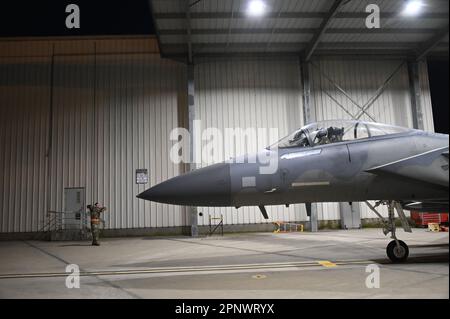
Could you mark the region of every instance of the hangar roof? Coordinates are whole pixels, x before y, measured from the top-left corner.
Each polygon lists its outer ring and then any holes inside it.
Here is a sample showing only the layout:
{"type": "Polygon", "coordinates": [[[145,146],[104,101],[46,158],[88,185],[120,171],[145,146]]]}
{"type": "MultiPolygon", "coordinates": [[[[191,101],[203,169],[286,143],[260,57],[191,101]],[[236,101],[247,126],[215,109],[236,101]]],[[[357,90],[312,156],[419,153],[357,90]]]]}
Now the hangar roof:
{"type": "Polygon", "coordinates": [[[263,0],[266,6],[266,13],[260,17],[249,17],[246,12],[249,0],[150,0],[155,27],[162,55],[168,57],[188,58],[210,56],[259,55],[302,55],[306,61],[313,55],[355,54],[362,55],[400,55],[421,58],[427,55],[448,55],[449,8],[448,0],[423,0],[423,10],[417,16],[409,17],[402,14],[406,0],[263,0]],[[367,15],[366,8],[369,4],[376,4],[380,7],[381,28],[368,29],[365,24],[367,15]]]}

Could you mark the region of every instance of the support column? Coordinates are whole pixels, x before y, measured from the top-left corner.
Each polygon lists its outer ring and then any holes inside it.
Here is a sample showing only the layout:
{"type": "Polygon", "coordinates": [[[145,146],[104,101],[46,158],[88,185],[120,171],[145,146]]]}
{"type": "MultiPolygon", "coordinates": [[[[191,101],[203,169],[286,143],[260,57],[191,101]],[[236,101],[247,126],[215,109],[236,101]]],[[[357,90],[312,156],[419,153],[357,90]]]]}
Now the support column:
{"type": "MultiPolygon", "coordinates": [[[[187,85],[188,99],[187,103],[188,109],[188,131],[190,132],[189,157],[189,161],[188,170],[191,171],[196,169],[195,158],[195,143],[194,128],[193,124],[195,119],[195,94],[194,71],[194,65],[190,62],[187,67],[187,85]]],[[[198,236],[198,218],[197,207],[188,207],[188,212],[190,216],[190,234],[193,238],[198,236]]]]}
{"type": "Polygon", "coordinates": [[[312,122],[313,120],[313,116],[311,110],[311,97],[310,76],[311,66],[309,62],[302,61],[301,64],[301,79],[303,91],[303,117],[304,123],[305,125],[312,122]]]}
{"type": "Polygon", "coordinates": [[[316,203],[312,203],[311,206],[310,227],[310,231],[313,232],[317,232],[318,230],[318,222],[317,205],[316,203]]]}
{"type": "Polygon", "coordinates": [[[408,66],[409,86],[410,92],[412,113],[413,123],[413,128],[424,130],[422,107],[421,106],[421,94],[419,74],[419,62],[415,61],[408,61],[408,66]]]}
{"type": "MultiPolygon", "coordinates": [[[[303,117],[305,125],[313,122],[315,117],[312,111],[311,94],[311,86],[310,82],[311,66],[309,62],[301,61],[300,65],[301,69],[301,79],[303,91],[303,117]]],[[[311,203],[310,220],[310,232],[317,232],[318,228],[317,203],[311,203]]]]}

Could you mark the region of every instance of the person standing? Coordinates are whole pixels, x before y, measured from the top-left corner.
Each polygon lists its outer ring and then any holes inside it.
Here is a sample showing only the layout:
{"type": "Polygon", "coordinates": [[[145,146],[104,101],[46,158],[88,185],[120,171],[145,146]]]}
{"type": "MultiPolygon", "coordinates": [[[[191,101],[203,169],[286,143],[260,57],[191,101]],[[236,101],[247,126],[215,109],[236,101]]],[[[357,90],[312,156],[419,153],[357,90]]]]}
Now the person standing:
{"type": "Polygon", "coordinates": [[[100,218],[100,214],[105,211],[106,211],[106,207],[100,207],[99,203],[95,203],[94,205],[88,205],[87,208],[89,209],[90,213],[91,228],[92,236],[92,245],[96,246],[100,246],[99,240],[100,224],[101,220],[100,218]]]}

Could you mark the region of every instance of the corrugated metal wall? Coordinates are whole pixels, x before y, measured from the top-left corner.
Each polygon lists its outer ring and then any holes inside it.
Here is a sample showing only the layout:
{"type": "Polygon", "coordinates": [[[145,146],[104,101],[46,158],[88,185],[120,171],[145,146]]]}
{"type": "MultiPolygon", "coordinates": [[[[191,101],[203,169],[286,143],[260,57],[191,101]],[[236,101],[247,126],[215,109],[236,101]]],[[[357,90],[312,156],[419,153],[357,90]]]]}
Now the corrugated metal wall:
{"type": "Polygon", "coordinates": [[[0,57],[0,224],[0,232],[12,232],[37,230],[42,223],[45,213],[46,161],[48,134],[48,109],[50,93],[49,85],[50,81],[50,59],[46,57],[23,58],[7,57],[0,57]]]}
{"type": "MultiPolygon", "coordinates": [[[[281,137],[303,124],[300,75],[300,68],[297,60],[252,60],[211,61],[198,64],[195,71],[197,118],[202,120],[203,127],[216,127],[222,130],[227,127],[265,127],[278,127],[281,137]]],[[[412,115],[407,66],[405,61],[384,59],[377,60],[340,58],[323,58],[314,60],[311,69],[312,112],[317,120],[348,118],[357,115],[360,110],[354,102],[362,106],[379,94],[367,111],[373,119],[380,122],[408,127],[412,127],[412,115]],[[350,96],[347,97],[333,85],[333,81],[350,96]],[[378,89],[392,76],[382,92],[378,89]]],[[[205,215],[199,218],[199,224],[208,224],[208,214],[216,217],[223,213],[226,224],[241,224],[265,222],[257,208],[248,207],[237,210],[233,208],[199,208],[205,215]]],[[[433,131],[432,112],[426,63],[420,63],[420,74],[422,93],[422,106],[425,130],[433,131]]],[[[295,205],[288,209],[282,206],[273,207],[269,209],[270,220],[299,221],[307,220],[303,205],[295,205]]],[[[340,219],[338,203],[322,203],[318,205],[319,220],[335,220],[340,219]]],[[[361,204],[361,213],[363,218],[375,217],[365,204],[361,204]]],[[[224,149],[225,160],[234,155],[231,150],[224,149]]],[[[248,150],[242,145],[236,145],[242,155],[248,150]]],[[[251,146],[265,147],[257,140],[251,146]]],[[[360,119],[372,121],[367,115],[363,114],[360,119]]],[[[386,210],[381,209],[382,213],[387,214],[386,210]]]]}
{"type": "Polygon", "coordinates": [[[419,79],[421,91],[421,106],[423,117],[424,130],[431,132],[434,132],[434,126],[432,106],[431,97],[430,86],[429,88],[428,68],[427,63],[421,62],[419,65],[419,79]]]}
{"type": "Polygon", "coordinates": [[[175,63],[161,59],[156,55],[137,55],[121,55],[70,57],[57,58],[55,63],[54,120],[54,135],[52,151],[52,207],[60,212],[63,208],[63,187],[86,185],[87,203],[97,201],[107,204],[109,213],[104,215],[109,228],[165,227],[183,225],[179,207],[145,202],[134,197],[150,186],[135,184],[135,170],[139,168],[149,168],[151,186],[179,174],[179,166],[171,163],[168,157],[170,147],[169,134],[172,129],[178,126],[177,109],[183,87],[184,69],[175,63]]]}
{"type": "Polygon", "coordinates": [[[37,231],[42,225],[47,208],[46,187],[46,152],[49,146],[50,172],[49,210],[60,211],[64,209],[64,187],[85,187],[87,203],[98,201],[109,207],[105,218],[107,228],[171,227],[186,225],[185,215],[179,207],[140,201],[135,196],[149,186],[179,174],[179,166],[172,163],[168,157],[170,147],[169,132],[178,125],[177,108],[186,101],[186,71],[184,66],[175,62],[160,59],[154,39],[131,40],[70,41],[42,41],[26,45],[21,42],[2,43],[2,51],[0,79],[1,123],[0,144],[2,149],[0,159],[1,175],[1,232],[18,232],[37,231]],[[52,133],[51,146],[48,145],[50,109],[52,49],[55,53],[53,72],[53,118],[51,124],[52,133]],[[150,175],[150,183],[146,185],[136,185],[134,172],[138,168],[148,168],[150,175]],[[42,55],[45,57],[33,58],[26,55],[42,55]]]}
{"type": "MultiPolygon", "coordinates": [[[[370,117],[365,113],[360,120],[372,121],[372,119],[379,122],[413,128],[412,114],[407,65],[404,60],[374,59],[324,58],[312,62],[312,74],[313,110],[316,120],[334,119],[339,118],[350,119],[361,111],[356,104],[362,107],[369,101],[379,94],[379,96],[367,110],[370,117]],[[348,97],[336,88],[336,84],[347,93],[348,97]],[[386,83],[384,90],[378,91],[386,83]]],[[[420,78],[422,93],[421,104],[424,120],[425,130],[433,131],[433,119],[426,63],[422,62],[420,66],[420,78]]],[[[318,204],[319,220],[335,220],[340,218],[338,202],[318,204]]],[[[361,204],[361,218],[371,218],[376,217],[365,204],[361,204]]],[[[381,212],[387,216],[387,210],[382,208],[381,212]]]]}
{"type": "MultiPolygon", "coordinates": [[[[202,128],[211,127],[219,128],[223,132],[225,128],[278,128],[280,137],[284,136],[303,125],[303,117],[301,97],[300,70],[298,59],[234,59],[223,61],[205,61],[197,65],[195,70],[196,118],[202,121],[202,128]]],[[[267,222],[261,215],[258,208],[251,207],[233,208],[210,208],[202,207],[198,209],[203,213],[203,217],[199,217],[199,225],[208,225],[208,215],[217,217],[224,214],[224,224],[238,224],[261,223],[267,222]]],[[[305,220],[306,216],[303,205],[293,205],[288,208],[281,206],[268,207],[269,222],[280,220],[286,221],[305,220]]],[[[224,160],[236,155],[241,155],[256,149],[262,149],[277,140],[269,140],[268,135],[263,136],[256,134],[256,138],[244,145],[241,140],[236,144],[237,154],[233,154],[233,150],[223,148],[224,160]]]]}
{"type": "MultiPolygon", "coordinates": [[[[99,40],[45,41],[0,41],[0,232],[37,231],[42,225],[47,210],[63,211],[65,187],[86,187],[87,202],[98,201],[109,207],[106,216],[107,228],[169,227],[187,225],[189,221],[183,208],[137,200],[134,196],[148,187],[180,173],[180,167],[170,162],[168,155],[172,144],[169,139],[169,132],[183,121],[177,115],[186,103],[186,66],[172,61],[160,59],[155,41],[139,39],[105,39],[99,40]],[[135,184],[136,168],[149,168],[151,182],[144,186],[135,184]],[[49,125],[51,98],[53,102],[52,121],[49,125]],[[51,144],[48,139],[50,127],[52,132],[51,144]],[[52,73],[52,51],[55,55],[52,73]]],[[[202,121],[202,128],[278,128],[280,137],[303,125],[302,98],[299,61],[293,58],[275,59],[245,59],[203,60],[195,66],[196,118],[202,121]]],[[[360,105],[368,101],[394,70],[399,69],[380,96],[367,111],[378,121],[412,127],[412,117],[406,64],[399,60],[353,60],[346,58],[323,58],[312,61],[312,108],[316,119],[349,118],[358,112],[359,108],[331,84],[327,77],[338,84],[360,105]]],[[[202,208],[199,225],[208,225],[208,215],[217,216],[224,214],[226,224],[245,224],[266,222],[256,208],[202,208]]],[[[426,63],[420,63],[420,78],[422,93],[421,106],[426,130],[434,131],[426,63]]],[[[293,205],[289,208],[278,206],[268,208],[270,220],[301,221],[307,219],[303,205],[293,205]]],[[[275,142],[257,133],[256,139],[245,145],[238,142],[236,154],[230,149],[223,149],[225,159],[275,142]]],[[[319,220],[339,220],[338,203],[318,204],[319,220]]],[[[362,204],[362,218],[375,216],[362,204]]]]}

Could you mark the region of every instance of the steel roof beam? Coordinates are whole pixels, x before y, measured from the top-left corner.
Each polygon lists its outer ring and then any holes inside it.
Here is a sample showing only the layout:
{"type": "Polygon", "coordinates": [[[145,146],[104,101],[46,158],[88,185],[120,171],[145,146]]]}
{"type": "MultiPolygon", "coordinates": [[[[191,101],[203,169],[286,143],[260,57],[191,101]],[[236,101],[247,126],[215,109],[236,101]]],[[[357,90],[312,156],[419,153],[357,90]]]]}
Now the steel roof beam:
{"type": "MultiPolygon", "coordinates": [[[[345,58],[347,55],[349,59],[353,59],[356,57],[371,59],[375,58],[391,59],[394,57],[405,59],[414,55],[411,50],[378,50],[374,52],[374,50],[369,50],[353,52],[336,50],[331,50],[325,51],[317,50],[316,55],[339,56],[345,58]]],[[[196,59],[213,59],[254,58],[298,58],[298,51],[270,52],[261,51],[257,52],[230,52],[208,53],[196,53],[196,59]]],[[[167,56],[173,59],[181,61],[184,63],[186,62],[186,54],[182,52],[174,52],[167,55],[167,56]]]]}
{"type": "Polygon", "coordinates": [[[311,57],[314,51],[321,40],[323,35],[328,27],[333,18],[344,3],[344,0],[335,0],[333,4],[321,23],[318,31],[317,31],[308,45],[304,53],[304,59],[307,63],[311,57]]]}
{"type": "MultiPolygon", "coordinates": [[[[320,49],[346,49],[344,48],[353,49],[392,49],[405,48],[413,50],[417,47],[417,42],[322,42],[316,46],[320,49]]],[[[246,42],[233,42],[229,44],[229,48],[266,48],[267,42],[254,42],[250,43],[246,42]]],[[[285,48],[294,48],[303,47],[311,42],[274,42],[271,47],[280,49],[285,48]]],[[[211,43],[207,42],[193,42],[192,44],[193,48],[206,49],[222,48],[226,46],[226,43],[222,42],[211,43]]],[[[185,47],[186,43],[176,43],[172,44],[164,44],[164,48],[176,48],[185,47]]],[[[447,47],[449,43],[439,43],[438,47],[447,47]]]]}
{"type": "MultiPolygon", "coordinates": [[[[265,17],[267,19],[273,18],[286,19],[323,19],[327,17],[327,12],[268,12],[265,17]]],[[[231,12],[191,12],[191,19],[230,19],[231,15],[231,12]]],[[[181,12],[173,12],[169,13],[154,13],[155,19],[166,20],[181,20],[185,19],[185,13],[181,12]]],[[[364,19],[367,17],[367,13],[363,12],[339,12],[333,17],[336,19],[364,19]]],[[[439,19],[448,20],[449,14],[444,12],[438,13],[425,13],[421,15],[420,19],[439,19]]],[[[400,15],[396,12],[380,12],[381,19],[396,18],[400,15]]],[[[233,19],[248,19],[248,16],[243,12],[235,12],[233,19]]],[[[402,17],[403,20],[409,20],[413,21],[417,18],[406,18],[402,17]]]]}
{"type": "MultiPolygon", "coordinates": [[[[214,35],[237,34],[272,34],[272,32],[275,34],[314,34],[318,32],[319,28],[276,28],[273,30],[269,28],[234,28],[230,29],[191,29],[191,35],[214,35]]],[[[435,33],[435,29],[428,28],[424,29],[416,28],[390,28],[385,29],[381,28],[380,29],[354,28],[334,28],[325,30],[325,34],[426,34],[435,33]]],[[[186,34],[186,30],[182,29],[164,29],[159,31],[160,35],[182,35],[186,34]]]]}
{"type": "MultiPolygon", "coordinates": [[[[415,55],[414,50],[408,49],[326,49],[317,49],[315,55],[316,56],[338,56],[345,58],[353,59],[356,57],[371,59],[375,58],[379,59],[383,58],[390,59],[394,56],[403,59],[414,59],[415,55]]],[[[244,58],[248,57],[252,58],[257,57],[275,57],[293,57],[298,58],[298,50],[294,48],[283,51],[265,51],[262,47],[262,50],[245,52],[233,51],[233,50],[225,52],[196,52],[195,57],[199,59],[202,58],[244,58]]],[[[182,61],[186,64],[186,46],[176,46],[170,51],[166,50],[166,57],[168,57],[182,61]]],[[[447,60],[449,55],[449,52],[437,52],[432,54],[432,58],[439,58],[447,60]]]]}
{"type": "MultiPolygon", "coordinates": [[[[424,58],[431,51],[439,45],[444,38],[448,36],[449,32],[449,25],[447,24],[443,29],[439,30],[439,32],[428,41],[420,48],[419,49],[417,53],[416,61],[418,61],[424,58]]],[[[448,49],[448,43],[446,43],[447,47],[448,49]]]]}

